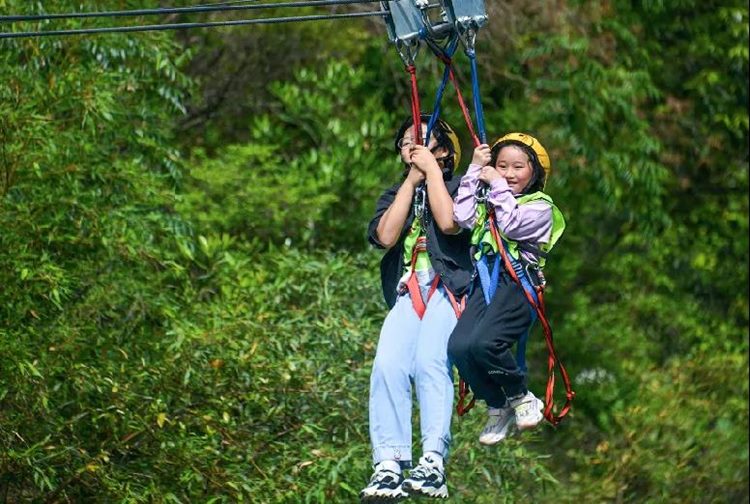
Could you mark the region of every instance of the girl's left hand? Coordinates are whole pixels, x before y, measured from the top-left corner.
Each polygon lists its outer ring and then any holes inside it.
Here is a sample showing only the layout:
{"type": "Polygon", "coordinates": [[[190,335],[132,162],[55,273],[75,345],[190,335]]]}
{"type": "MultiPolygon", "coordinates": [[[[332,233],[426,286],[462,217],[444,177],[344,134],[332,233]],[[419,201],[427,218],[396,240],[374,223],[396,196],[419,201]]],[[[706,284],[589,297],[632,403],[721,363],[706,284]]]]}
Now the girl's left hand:
{"type": "Polygon", "coordinates": [[[420,170],[426,173],[430,170],[435,168],[439,169],[439,166],[435,157],[431,151],[426,147],[422,145],[415,145],[411,147],[410,156],[410,162],[420,170]]]}
{"type": "Polygon", "coordinates": [[[494,167],[490,166],[484,166],[481,170],[478,179],[483,182],[490,184],[492,181],[501,179],[502,177],[498,171],[494,167]]]}

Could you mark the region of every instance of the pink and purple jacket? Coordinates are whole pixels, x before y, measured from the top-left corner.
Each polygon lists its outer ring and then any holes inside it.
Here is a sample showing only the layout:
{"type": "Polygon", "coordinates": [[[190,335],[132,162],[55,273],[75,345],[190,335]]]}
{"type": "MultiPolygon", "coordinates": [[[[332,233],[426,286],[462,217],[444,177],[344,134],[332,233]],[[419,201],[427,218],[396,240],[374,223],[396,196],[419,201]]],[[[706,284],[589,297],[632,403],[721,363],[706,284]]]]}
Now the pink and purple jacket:
{"type": "MultiPolygon", "coordinates": [[[[534,201],[519,205],[504,177],[491,182],[488,194],[488,200],[495,211],[497,225],[500,232],[509,239],[518,242],[526,242],[537,246],[550,240],[552,228],[552,207],[544,201],[534,201]]],[[[462,179],[454,203],[454,220],[461,228],[472,229],[476,224],[476,216],[477,212],[475,194],[480,183],[479,176],[482,166],[471,163],[462,179]]],[[[531,253],[527,251],[520,251],[526,261],[536,262],[537,258],[531,253]]]]}

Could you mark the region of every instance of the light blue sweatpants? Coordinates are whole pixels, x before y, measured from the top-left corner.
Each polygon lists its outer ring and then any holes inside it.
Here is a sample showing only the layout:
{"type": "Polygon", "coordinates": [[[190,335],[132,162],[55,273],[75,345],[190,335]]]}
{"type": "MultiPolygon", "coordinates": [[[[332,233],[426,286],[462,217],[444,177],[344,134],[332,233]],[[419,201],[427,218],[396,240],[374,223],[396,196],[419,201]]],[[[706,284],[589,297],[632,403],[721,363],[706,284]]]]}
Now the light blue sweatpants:
{"type": "Polygon", "coordinates": [[[451,368],[447,354],[447,342],[457,321],[455,313],[442,284],[430,298],[422,321],[415,313],[408,293],[401,295],[387,316],[381,330],[371,376],[369,406],[369,425],[375,465],[384,460],[394,460],[406,464],[412,461],[412,379],[416,390],[419,407],[422,447],[423,453],[433,451],[447,456],[451,440],[450,427],[454,389],[451,368]]]}

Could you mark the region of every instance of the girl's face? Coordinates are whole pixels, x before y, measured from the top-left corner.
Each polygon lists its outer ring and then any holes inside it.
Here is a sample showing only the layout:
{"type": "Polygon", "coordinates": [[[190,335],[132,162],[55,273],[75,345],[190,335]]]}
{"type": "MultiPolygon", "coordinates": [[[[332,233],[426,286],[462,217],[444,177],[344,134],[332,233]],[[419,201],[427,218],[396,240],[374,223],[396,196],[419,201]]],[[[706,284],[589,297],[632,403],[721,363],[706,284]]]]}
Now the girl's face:
{"type": "MultiPolygon", "coordinates": [[[[403,161],[408,164],[410,159],[410,151],[413,144],[414,146],[414,128],[412,127],[406,130],[400,142],[401,148],[401,156],[403,161]]],[[[429,142],[427,146],[438,160],[442,157],[447,156],[450,152],[443,146],[438,147],[438,143],[433,134],[431,134],[429,142]]],[[[427,128],[427,124],[422,122],[421,129],[421,133],[424,134],[427,128]]]]}
{"type": "Polygon", "coordinates": [[[509,145],[504,147],[499,151],[495,167],[502,177],[505,178],[511,190],[514,194],[518,194],[524,190],[533,176],[533,167],[529,158],[522,148],[514,145],[509,145]]]}

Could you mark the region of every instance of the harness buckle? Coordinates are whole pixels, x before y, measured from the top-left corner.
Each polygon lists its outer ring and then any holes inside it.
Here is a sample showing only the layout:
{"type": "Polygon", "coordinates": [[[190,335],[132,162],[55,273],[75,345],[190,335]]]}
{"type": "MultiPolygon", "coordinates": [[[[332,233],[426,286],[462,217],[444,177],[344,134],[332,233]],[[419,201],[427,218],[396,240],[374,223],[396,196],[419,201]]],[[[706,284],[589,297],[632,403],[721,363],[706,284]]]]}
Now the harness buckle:
{"type": "Polygon", "coordinates": [[[421,221],[425,214],[426,203],[425,190],[423,185],[421,185],[415,189],[414,202],[414,209],[415,217],[421,221]]]}
{"type": "Polygon", "coordinates": [[[527,277],[534,287],[544,289],[546,285],[546,280],[543,273],[542,269],[536,264],[529,262],[527,262],[523,267],[527,277]]]}

